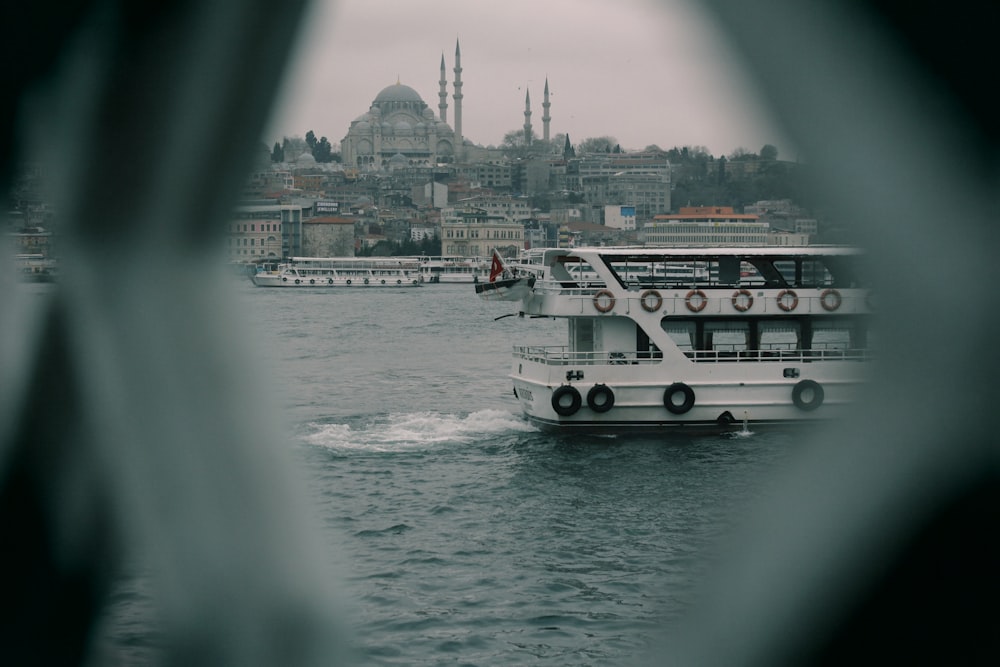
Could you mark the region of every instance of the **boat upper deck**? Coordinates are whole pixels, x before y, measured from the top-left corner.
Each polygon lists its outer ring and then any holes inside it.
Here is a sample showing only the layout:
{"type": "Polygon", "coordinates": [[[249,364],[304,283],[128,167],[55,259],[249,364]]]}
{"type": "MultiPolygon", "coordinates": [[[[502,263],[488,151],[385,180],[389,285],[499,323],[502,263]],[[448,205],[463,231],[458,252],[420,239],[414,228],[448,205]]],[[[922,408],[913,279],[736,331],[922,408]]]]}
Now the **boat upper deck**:
{"type": "Polygon", "coordinates": [[[694,317],[732,317],[821,315],[834,316],[870,313],[870,292],[867,285],[864,250],[841,246],[810,246],[806,247],[748,247],[607,248],[549,249],[527,255],[516,265],[517,272],[537,276],[534,288],[524,301],[524,312],[541,315],[568,316],[615,314],[644,317],[648,314],[694,317]]]}
{"type": "Polygon", "coordinates": [[[840,246],[810,246],[806,247],[759,247],[611,248],[562,249],[545,251],[542,257],[524,265],[525,269],[544,267],[545,278],[563,283],[567,287],[578,286],[581,281],[595,286],[603,280],[605,288],[616,283],[624,288],[716,287],[815,288],[860,288],[865,287],[864,252],[859,249],[840,246]]]}

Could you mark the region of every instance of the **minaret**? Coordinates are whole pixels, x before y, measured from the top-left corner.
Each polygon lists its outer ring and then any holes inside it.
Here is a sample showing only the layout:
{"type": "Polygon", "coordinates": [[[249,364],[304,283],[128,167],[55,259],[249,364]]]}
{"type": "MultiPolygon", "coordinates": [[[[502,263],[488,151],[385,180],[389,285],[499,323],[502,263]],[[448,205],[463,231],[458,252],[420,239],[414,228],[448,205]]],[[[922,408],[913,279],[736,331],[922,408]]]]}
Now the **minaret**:
{"type": "Polygon", "coordinates": [[[462,69],[460,61],[460,48],[458,40],[456,40],[455,63],[454,71],[455,75],[454,84],[454,93],[453,98],[455,103],[454,122],[455,148],[455,155],[456,159],[460,159],[463,153],[464,144],[462,134],[462,100],[463,96],[461,91],[462,87],[461,76],[462,69]]]}
{"type": "Polygon", "coordinates": [[[543,126],[543,140],[547,143],[550,139],[550,123],[551,117],[549,113],[550,104],[549,97],[549,89],[547,77],[546,76],[545,83],[543,101],[543,114],[542,118],[543,126]]]}
{"type": "Polygon", "coordinates": [[[439,84],[440,88],[439,93],[439,119],[443,122],[447,123],[447,92],[446,69],[444,56],[442,52],[440,67],[440,75],[439,84]]]}
{"type": "Polygon", "coordinates": [[[525,117],[524,128],[525,145],[530,147],[532,133],[531,120],[530,99],[530,90],[526,90],[525,106],[524,117],[525,117]]]}

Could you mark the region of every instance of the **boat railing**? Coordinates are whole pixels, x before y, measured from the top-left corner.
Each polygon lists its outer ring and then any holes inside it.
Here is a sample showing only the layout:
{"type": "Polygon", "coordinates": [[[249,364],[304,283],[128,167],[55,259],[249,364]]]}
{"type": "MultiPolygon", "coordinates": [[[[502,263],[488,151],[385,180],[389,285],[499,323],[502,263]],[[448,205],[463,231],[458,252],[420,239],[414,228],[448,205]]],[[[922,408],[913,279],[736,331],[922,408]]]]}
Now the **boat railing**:
{"type": "Polygon", "coordinates": [[[662,359],[662,354],[658,352],[612,351],[573,352],[566,346],[515,346],[513,350],[516,357],[549,365],[625,365],[659,363],[662,359]]]}
{"type": "MultiPolygon", "coordinates": [[[[794,349],[727,350],[726,349],[685,351],[683,355],[695,362],[723,363],[728,362],[799,362],[806,363],[818,361],[871,361],[871,351],[867,349],[819,348],[806,350],[794,349]]],[[[548,365],[636,365],[661,363],[663,354],[658,351],[592,351],[586,352],[572,351],[566,346],[513,346],[513,357],[548,365]]]]}
{"type": "Polygon", "coordinates": [[[711,350],[684,351],[685,356],[697,362],[803,362],[843,360],[848,361],[869,361],[873,358],[869,349],[821,348],[819,349],[794,349],[728,350],[723,349],[711,350]]]}

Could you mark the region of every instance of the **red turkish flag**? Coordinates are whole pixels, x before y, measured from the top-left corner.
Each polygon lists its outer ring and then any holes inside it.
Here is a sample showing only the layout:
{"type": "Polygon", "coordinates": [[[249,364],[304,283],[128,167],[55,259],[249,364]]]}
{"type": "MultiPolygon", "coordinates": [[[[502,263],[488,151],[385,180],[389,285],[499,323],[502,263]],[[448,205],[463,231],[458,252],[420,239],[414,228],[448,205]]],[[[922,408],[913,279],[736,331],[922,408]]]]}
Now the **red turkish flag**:
{"type": "Polygon", "coordinates": [[[504,270],[504,266],[497,252],[494,250],[491,267],[489,278],[489,282],[495,282],[496,278],[502,274],[504,270]]]}

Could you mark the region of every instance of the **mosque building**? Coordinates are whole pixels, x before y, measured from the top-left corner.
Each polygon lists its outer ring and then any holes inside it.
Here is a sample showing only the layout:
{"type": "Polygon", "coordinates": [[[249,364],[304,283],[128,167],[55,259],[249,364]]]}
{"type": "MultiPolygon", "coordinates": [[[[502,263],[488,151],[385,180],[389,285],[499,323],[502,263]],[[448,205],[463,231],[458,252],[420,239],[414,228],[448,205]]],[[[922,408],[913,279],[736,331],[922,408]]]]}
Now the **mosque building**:
{"type": "MultiPolygon", "coordinates": [[[[341,142],[341,155],[343,164],[365,171],[378,171],[400,166],[431,166],[443,162],[457,162],[470,159],[471,145],[466,145],[462,132],[462,73],[460,45],[456,42],[453,89],[454,113],[454,126],[448,124],[447,82],[445,62],[442,54],[440,67],[438,115],[426,104],[415,89],[398,81],[379,92],[368,111],[354,120],[341,142]]],[[[546,80],[543,123],[547,140],[549,119],[548,84],[546,80]]],[[[526,132],[530,133],[530,111],[526,100],[526,132]]]]}

